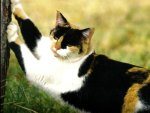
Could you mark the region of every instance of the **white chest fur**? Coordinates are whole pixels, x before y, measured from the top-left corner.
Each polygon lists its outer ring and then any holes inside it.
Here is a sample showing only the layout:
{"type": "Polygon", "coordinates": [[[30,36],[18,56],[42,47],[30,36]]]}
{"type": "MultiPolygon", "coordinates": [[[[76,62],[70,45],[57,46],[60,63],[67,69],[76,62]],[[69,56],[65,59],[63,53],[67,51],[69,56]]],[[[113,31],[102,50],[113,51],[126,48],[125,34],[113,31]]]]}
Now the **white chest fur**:
{"type": "Polygon", "coordinates": [[[47,66],[47,69],[45,71],[49,73],[49,76],[46,76],[45,83],[46,81],[45,87],[55,92],[62,93],[69,91],[77,90],[78,89],[82,86],[84,78],[82,77],[78,77],[78,71],[80,66],[80,62],[70,64],[68,63],[64,63],[57,60],[54,60],[53,58],[52,65],[50,62],[47,66]]]}
{"type": "Polygon", "coordinates": [[[85,78],[86,77],[78,77],[78,74],[80,66],[84,60],[84,59],[75,63],[70,63],[62,62],[58,61],[58,59],[50,57],[43,57],[37,63],[33,64],[32,65],[31,63],[32,67],[28,68],[27,72],[27,76],[29,80],[47,90],[58,94],[70,91],[78,90],[82,85],[85,78]]]}

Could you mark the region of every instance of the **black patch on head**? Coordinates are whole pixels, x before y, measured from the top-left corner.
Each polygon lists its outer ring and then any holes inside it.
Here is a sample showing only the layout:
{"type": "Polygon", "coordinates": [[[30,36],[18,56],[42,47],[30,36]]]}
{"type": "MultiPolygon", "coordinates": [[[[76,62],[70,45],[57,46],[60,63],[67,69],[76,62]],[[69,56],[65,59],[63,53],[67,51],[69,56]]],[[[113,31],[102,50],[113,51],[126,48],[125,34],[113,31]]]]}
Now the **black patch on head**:
{"type": "Polygon", "coordinates": [[[9,44],[10,48],[13,50],[20,65],[20,66],[25,73],[25,71],[24,62],[22,56],[20,48],[20,46],[13,42],[12,42],[10,43],[9,44]]]}
{"type": "Polygon", "coordinates": [[[81,45],[82,38],[82,34],[80,30],[76,29],[70,29],[69,31],[64,34],[64,38],[61,44],[61,48],[65,49],[66,47],[66,46],[70,45],[71,46],[81,46],[82,44],[81,45]]]}
{"type": "Polygon", "coordinates": [[[67,32],[68,32],[69,29],[70,31],[70,27],[68,27],[56,26],[55,28],[51,30],[50,34],[53,33],[54,37],[53,35],[54,39],[58,39],[62,36],[67,32]]]}
{"type": "Polygon", "coordinates": [[[72,28],[68,26],[69,27],[56,26],[56,28],[52,29],[50,33],[51,35],[53,32],[53,38],[57,40],[62,36],[63,36],[63,39],[61,43],[61,48],[64,49],[68,46],[78,46],[80,48],[79,52],[80,54],[83,50],[82,49],[82,41],[84,37],[81,30],[76,29],[72,29],[72,28]]]}
{"type": "MultiPolygon", "coordinates": [[[[138,95],[140,98],[139,97],[140,101],[141,101],[145,104],[150,106],[150,83],[148,83],[148,84],[141,88],[139,92],[138,91],[138,95]]],[[[149,109],[150,111],[150,108],[149,109]]]]}

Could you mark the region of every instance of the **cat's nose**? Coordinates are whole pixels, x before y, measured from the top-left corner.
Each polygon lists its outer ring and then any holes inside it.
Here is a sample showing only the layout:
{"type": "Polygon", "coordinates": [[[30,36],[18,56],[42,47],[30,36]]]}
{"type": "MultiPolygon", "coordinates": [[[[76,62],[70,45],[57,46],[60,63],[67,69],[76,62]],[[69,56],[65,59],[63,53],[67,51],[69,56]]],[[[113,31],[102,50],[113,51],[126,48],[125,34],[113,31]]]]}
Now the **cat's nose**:
{"type": "Polygon", "coordinates": [[[52,48],[56,51],[58,50],[62,48],[58,45],[56,45],[52,48]]]}

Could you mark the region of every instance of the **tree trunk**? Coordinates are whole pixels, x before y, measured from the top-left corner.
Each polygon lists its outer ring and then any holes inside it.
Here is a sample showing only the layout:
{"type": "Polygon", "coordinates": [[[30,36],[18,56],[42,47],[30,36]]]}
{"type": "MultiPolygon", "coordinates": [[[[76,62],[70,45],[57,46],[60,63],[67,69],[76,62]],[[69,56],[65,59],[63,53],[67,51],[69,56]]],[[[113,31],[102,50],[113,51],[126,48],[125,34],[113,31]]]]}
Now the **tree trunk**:
{"type": "Polygon", "coordinates": [[[0,112],[2,113],[3,111],[2,107],[3,108],[4,97],[5,91],[5,83],[7,72],[7,70],[9,62],[9,50],[7,40],[7,34],[6,32],[7,26],[9,23],[11,19],[11,11],[10,0],[1,0],[1,19],[0,17],[1,25],[1,48],[0,46],[1,55],[0,53],[1,59],[1,72],[0,70],[1,74],[0,85],[1,85],[0,98],[1,106],[1,110],[0,112]]]}

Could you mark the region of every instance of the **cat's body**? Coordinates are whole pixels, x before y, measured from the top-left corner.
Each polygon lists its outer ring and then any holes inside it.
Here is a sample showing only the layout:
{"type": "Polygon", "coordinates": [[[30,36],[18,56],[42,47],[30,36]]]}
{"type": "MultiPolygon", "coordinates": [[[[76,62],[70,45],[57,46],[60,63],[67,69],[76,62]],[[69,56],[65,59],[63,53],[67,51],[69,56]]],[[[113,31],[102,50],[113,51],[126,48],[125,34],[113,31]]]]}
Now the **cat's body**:
{"type": "Polygon", "coordinates": [[[13,5],[14,1],[12,0],[12,5],[14,9],[14,14],[20,26],[25,43],[22,43],[17,37],[16,30],[18,29],[11,24],[8,27],[8,39],[10,43],[10,46],[15,53],[19,63],[22,68],[26,74],[27,78],[34,84],[44,89],[72,105],[77,108],[88,112],[97,113],[150,113],[150,71],[140,67],[125,63],[113,60],[103,55],[97,55],[92,49],[90,41],[93,33],[93,29],[89,28],[81,30],[82,29],[73,28],[67,21],[61,13],[57,12],[57,18],[56,27],[50,32],[54,37],[48,38],[43,36],[32,22],[25,14],[19,12],[23,12],[20,4],[16,5],[17,6],[13,5]]]}

